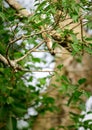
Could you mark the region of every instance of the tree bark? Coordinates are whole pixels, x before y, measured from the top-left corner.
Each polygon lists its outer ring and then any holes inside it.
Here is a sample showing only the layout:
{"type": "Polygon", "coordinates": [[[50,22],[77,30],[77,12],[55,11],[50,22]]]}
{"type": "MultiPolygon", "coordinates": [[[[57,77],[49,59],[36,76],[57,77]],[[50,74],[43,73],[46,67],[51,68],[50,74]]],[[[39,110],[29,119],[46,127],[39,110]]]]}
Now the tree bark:
{"type": "MultiPolygon", "coordinates": [[[[55,112],[46,112],[44,115],[38,114],[38,116],[36,120],[32,129],[33,130],[50,130],[51,128],[55,128],[55,130],[64,130],[63,128],[59,128],[58,126],[66,126],[66,128],[65,130],[69,130],[67,127],[69,125],[73,125],[73,121],[72,121],[69,116],[71,111],[72,112],[77,113],[75,114],[82,112],[75,106],[79,104],[75,104],[68,106],[64,104],[67,104],[68,97],[64,94],[61,94],[59,91],[62,86],[62,81],[57,81],[57,75],[56,77],[54,76],[51,80],[50,84],[48,88],[49,94],[48,92],[48,96],[53,97],[55,100],[55,104],[59,109],[59,111],[55,112]],[[55,87],[56,86],[57,86],[56,88],[54,87],[53,89],[53,83],[55,87]],[[50,92],[49,90],[50,88],[50,92]]],[[[56,54],[55,63],[56,61],[55,70],[58,74],[58,76],[62,75],[66,75],[71,81],[72,84],[77,84],[77,81],[81,78],[86,78],[87,80],[85,84],[80,87],[80,90],[85,90],[89,92],[92,92],[91,85],[92,87],[92,56],[86,53],[83,54],[82,58],[82,62],[77,62],[76,58],[71,55],[65,48],[61,47],[58,48],[57,47],[55,51],[59,51],[61,53],[56,54]],[[57,69],[58,64],[59,65],[62,64],[64,65],[63,69],[61,69],[61,71],[57,69]]],[[[81,33],[81,25],[78,23],[73,23],[69,25],[69,23],[71,23],[72,20],[70,19],[65,21],[60,24],[61,28],[63,26],[70,25],[69,26],[70,29],[74,28],[73,32],[77,33],[77,38],[80,39],[82,38],[81,33]],[[77,26],[78,25],[80,26],[77,26]]],[[[86,97],[84,96],[82,96],[82,100],[85,102],[86,101],[86,97]]],[[[84,32],[83,30],[83,32],[84,35],[89,35],[84,32]]],[[[82,101],[81,102],[82,104],[82,101]]]]}
{"type": "MultiPolygon", "coordinates": [[[[58,126],[65,126],[72,125],[73,123],[71,119],[69,117],[69,113],[72,112],[77,113],[75,114],[82,112],[78,109],[77,109],[75,104],[68,106],[64,105],[67,104],[67,97],[63,94],[59,93],[59,89],[62,85],[62,82],[56,82],[56,77],[53,77],[50,84],[48,89],[51,89],[48,95],[49,96],[53,97],[55,100],[55,104],[59,109],[61,111],[55,112],[47,112],[43,115],[39,114],[35,122],[32,130],[49,130],[51,128],[56,128],[56,130],[65,130],[62,128],[58,128],[58,126]],[[57,88],[53,88],[53,83],[56,87],[57,85],[57,88]]],[[[58,72],[59,76],[64,74],[70,79],[73,84],[76,84],[79,79],[82,78],[86,78],[87,80],[87,81],[83,86],[82,84],[81,89],[83,89],[89,92],[92,92],[92,87],[91,89],[92,83],[92,59],[91,61],[92,56],[91,56],[88,54],[84,54],[83,57],[82,62],[80,63],[77,62],[68,52],[67,54],[63,55],[63,57],[56,58],[56,66],[55,68],[57,72],[57,66],[61,64],[64,64],[64,68],[60,71],[58,72]]],[[[83,96],[82,99],[84,101],[87,99],[83,96]]],[[[64,53],[67,51],[65,50],[64,49],[62,53],[64,53]]],[[[68,130],[70,129],[65,129],[68,130]]]]}

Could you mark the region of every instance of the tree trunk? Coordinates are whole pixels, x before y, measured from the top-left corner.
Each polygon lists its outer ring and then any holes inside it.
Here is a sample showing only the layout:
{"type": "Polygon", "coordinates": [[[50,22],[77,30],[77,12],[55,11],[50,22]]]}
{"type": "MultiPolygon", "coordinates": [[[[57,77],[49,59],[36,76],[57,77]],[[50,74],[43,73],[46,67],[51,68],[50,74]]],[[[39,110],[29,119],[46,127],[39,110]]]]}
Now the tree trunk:
{"type": "MultiPolygon", "coordinates": [[[[48,88],[48,96],[53,97],[55,100],[55,104],[59,109],[59,111],[51,112],[47,112],[43,115],[39,114],[35,122],[32,130],[48,130],[51,128],[55,128],[55,130],[65,130],[62,128],[57,127],[60,126],[65,126],[72,125],[73,123],[71,119],[69,117],[69,113],[72,112],[76,113],[80,113],[80,110],[76,108],[77,107],[75,106],[79,104],[74,104],[69,106],[65,105],[66,104],[68,99],[66,95],[62,93],[62,95],[59,91],[62,86],[62,81],[57,81],[57,78],[58,76],[53,76],[53,78],[51,80],[50,84],[48,88]],[[54,87],[53,86],[54,83],[54,86],[58,86],[56,88],[54,87]]],[[[55,70],[57,73],[57,75],[65,75],[70,79],[72,84],[76,84],[79,79],[82,78],[86,78],[87,80],[85,84],[80,87],[80,90],[85,90],[89,92],[92,92],[91,86],[92,84],[92,56],[91,56],[88,54],[84,53],[82,58],[82,62],[77,62],[76,58],[71,55],[65,48],[61,47],[57,48],[56,47],[56,51],[58,51],[61,53],[56,54],[55,60],[56,64],[55,66],[55,70]],[[62,64],[64,65],[63,69],[61,69],[61,71],[57,69],[58,64],[59,65],[62,64]]],[[[77,39],[81,39],[81,27],[79,26],[77,26],[74,30],[75,33],[78,33],[77,37],[79,38],[77,39]]],[[[70,24],[71,19],[67,20],[69,21],[65,21],[59,26],[66,26],[69,22],[70,24]]],[[[79,24],[75,24],[74,23],[69,25],[70,29],[79,24]]],[[[83,95],[81,100],[86,101],[86,99],[83,95]]],[[[85,31],[84,33],[83,31],[84,35],[86,35],[85,31]]],[[[68,129],[66,128],[66,130],[70,130],[68,129]]]]}
{"type": "MultiPolygon", "coordinates": [[[[61,110],[58,112],[47,112],[43,115],[41,115],[39,114],[36,120],[32,130],[49,130],[51,128],[57,128],[57,130],[63,130],[63,128],[58,128],[58,126],[63,125],[61,126],[71,125],[72,123],[71,119],[69,117],[69,112],[80,113],[80,109],[79,111],[76,107],[76,105],[67,106],[65,105],[67,102],[67,97],[63,94],[59,93],[58,89],[62,86],[62,82],[56,82],[56,77],[53,77],[51,81],[50,85],[48,89],[50,89],[48,95],[49,96],[53,97],[55,100],[56,106],[61,110]],[[53,88],[53,84],[57,86],[57,88],[53,88]]],[[[59,73],[58,71],[59,75],[63,75],[63,74],[67,75],[73,84],[77,83],[77,81],[81,78],[86,78],[87,80],[87,81],[84,85],[83,84],[81,89],[83,89],[87,91],[92,92],[92,87],[91,89],[92,83],[92,56],[88,55],[89,54],[84,54],[83,59],[81,63],[77,63],[77,62],[72,56],[67,54],[63,55],[63,58],[61,57],[57,59],[56,60],[56,66],[57,66],[60,64],[64,64],[65,67],[59,73]]],[[[85,101],[86,100],[84,96],[81,98],[85,101]]],[[[57,71],[57,67],[55,68],[57,71]]],[[[65,54],[65,49],[64,52],[65,54]]]]}

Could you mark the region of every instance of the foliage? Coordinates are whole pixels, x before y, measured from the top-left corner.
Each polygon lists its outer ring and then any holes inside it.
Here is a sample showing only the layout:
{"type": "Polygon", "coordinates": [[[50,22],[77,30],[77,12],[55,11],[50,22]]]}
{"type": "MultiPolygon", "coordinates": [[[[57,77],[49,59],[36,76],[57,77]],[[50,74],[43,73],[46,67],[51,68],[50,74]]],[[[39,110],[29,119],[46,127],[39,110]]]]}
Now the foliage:
{"type": "MultiPolygon", "coordinates": [[[[58,109],[56,108],[54,98],[48,96],[43,94],[41,97],[41,91],[46,84],[48,77],[42,78],[38,78],[34,86],[32,83],[35,78],[32,72],[37,71],[43,69],[37,65],[43,63],[45,67],[46,62],[45,57],[43,59],[33,55],[32,51],[36,51],[39,47],[39,51],[43,50],[48,51],[46,44],[44,45],[45,40],[42,34],[44,31],[48,30],[46,36],[52,39],[54,44],[58,43],[58,45],[64,47],[63,43],[66,42],[65,44],[69,43],[70,50],[72,55],[75,56],[80,54],[81,56],[84,51],[92,55],[92,38],[89,38],[81,36],[82,40],[78,39],[76,35],[73,31],[66,28],[63,29],[59,27],[59,22],[64,20],[68,14],[74,23],[80,21],[82,15],[79,10],[82,9],[85,13],[84,17],[87,21],[85,24],[85,26],[91,29],[92,28],[91,19],[91,3],[86,0],[80,0],[80,3],[76,2],[76,0],[57,0],[57,3],[50,0],[43,0],[40,4],[38,0],[36,0],[35,4],[36,8],[33,15],[32,15],[27,18],[18,14],[15,9],[10,6],[9,7],[5,6],[3,0],[0,0],[0,54],[6,58],[8,63],[6,65],[0,58],[0,116],[0,130],[18,130],[17,125],[17,120],[24,119],[24,115],[28,113],[28,108],[33,107],[40,113],[45,113],[45,111],[57,111],[58,109]],[[49,32],[54,29],[58,33],[62,36],[62,40],[59,41],[54,38],[49,32]],[[19,60],[17,68],[14,68],[10,61],[17,61],[15,60],[19,60]],[[58,19],[57,17],[57,11],[63,11],[62,16],[61,13],[58,19]],[[64,38],[68,37],[67,36],[71,37],[70,41],[64,38]],[[42,107],[39,106],[39,103],[44,105],[42,107]],[[24,56],[26,57],[20,60],[19,59],[24,56]],[[31,85],[24,82],[30,82],[31,85]],[[43,26],[44,30],[40,30],[43,26]],[[30,75],[29,78],[25,75],[30,75]],[[43,42],[40,46],[38,45],[43,42]]],[[[66,93],[69,99],[67,105],[69,105],[72,103],[76,103],[81,101],[81,94],[89,95],[87,93],[79,89],[81,85],[87,81],[83,78],[79,80],[77,84],[72,84],[70,80],[64,75],[60,77],[56,71],[55,74],[57,77],[57,82],[60,81],[62,82],[62,87],[58,88],[60,93],[66,93]],[[71,95],[68,91],[72,90],[71,95]]],[[[73,127],[76,128],[83,125],[86,129],[92,127],[87,121],[84,122],[78,126],[79,121],[76,117],[81,118],[81,117],[74,115],[76,114],[71,113],[73,117],[72,117],[76,122],[73,127]]],[[[34,115],[33,117],[25,119],[29,124],[28,127],[31,127],[35,119],[34,115]]],[[[61,71],[64,65],[59,65],[57,68],[61,71]]],[[[68,47],[65,45],[66,49],[68,47]]],[[[29,128],[24,128],[27,129],[29,128]]]]}

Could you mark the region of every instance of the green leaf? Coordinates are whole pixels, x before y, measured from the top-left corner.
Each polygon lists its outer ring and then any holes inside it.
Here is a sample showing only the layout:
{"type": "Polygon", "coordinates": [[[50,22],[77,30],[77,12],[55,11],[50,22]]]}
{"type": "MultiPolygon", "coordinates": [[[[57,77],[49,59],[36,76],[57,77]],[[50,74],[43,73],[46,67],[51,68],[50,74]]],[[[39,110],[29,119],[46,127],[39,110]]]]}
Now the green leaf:
{"type": "Polygon", "coordinates": [[[39,78],[38,81],[39,81],[41,85],[45,85],[46,83],[46,78],[39,78]]]}
{"type": "Polygon", "coordinates": [[[79,44],[71,44],[71,45],[74,50],[72,50],[78,53],[80,49],[78,45],[79,44]]]}
{"type": "Polygon", "coordinates": [[[36,11],[42,10],[41,11],[45,8],[46,4],[47,6],[47,1],[45,0],[39,4],[36,11]]]}
{"type": "Polygon", "coordinates": [[[3,21],[5,21],[5,17],[4,13],[0,12],[0,17],[1,17],[3,21]]]}
{"type": "Polygon", "coordinates": [[[41,61],[41,59],[36,57],[32,57],[32,61],[35,62],[40,63],[41,61]]]}
{"type": "Polygon", "coordinates": [[[54,98],[46,95],[45,96],[44,94],[43,99],[44,104],[51,104],[55,103],[55,102],[54,98]]]}
{"type": "Polygon", "coordinates": [[[55,128],[51,128],[48,130],[55,130],[55,128]]]}
{"type": "Polygon", "coordinates": [[[84,39],[87,41],[92,42],[92,37],[88,37],[84,39]]]}
{"type": "Polygon", "coordinates": [[[0,122],[3,121],[3,123],[6,118],[7,120],[8,112],[9,112],[8,108],[4,107],[6,106],[1,106],[0,109],[0,122]]]}
{"type": "Polygon", "coordinates": [[[70,34],[72,38],[74,43],[77,44],[78,44],[78,40],[75,34],[71,32],[70,33],[70,34]]]}
{"type": "Polygon", "coordinates": [[[74,22],[77,22],[78,18],[79,17],[77,13],[74,14],[73,12],[72,16],[72,20],[73,18],[74,22]]]}
{"type": "Polygon", "coordinates": [[[18,103],[16,107],[13,103],[12,105],[12,110],[15,114],[16,115],[20,117],[24,115],[27,111],[27,109],[23,107],[23,104],[21,107],[21,103],[19,106],[18,103]]]}
{"type": "Polygon", "coordinates": [[[84,93],[82,92],[77,90],[73,93],[72,94],[69,100],[68,101],[67,105],[70,105],[71,102],[74,102],[75,103],[80,100],[80,96],[84,93]]]}
{"type": "Polygon", "coordinates": [[[9,130],[13,130],[13,126],[12,117],[10,116],[8,121],[7,126],[9,130]]]}
{"type": "Polygon", "coordinates": [[[61,80],[65,81],[66,83],[70,83],[69,79],[64,75],[62,75],[61,78],[61,80]]]}
{"type": "Polygon", "coordinates": [[[86,78],[82,78],[78,80],[78,82],[80,85],[85,83],[86,82],[86,78]]]}
{"type": "Polygon", "coordinates": [[[11,116],[9,116],[9,119],[7,121],[7,126],[8,130],[17,130],[17,123],[16,119],[11,116]]]}
{"type": "Polygon", "coordinates": [[[8,97],[7,100],[7,104],[12,104],[14,101],[15,100],[11,97],[8,97]]]}
{"type": "Polygon", "coordinates": [[[83,93],[88,99],[91,95],[91,92],[83,91],[83,93]]]}
{"type": "Polygon", "coordinates": [[[92,48],[90,47],[85,47],[85,51],[90,54],[92,54],[92,48]]]}
{"type": "Polygon", "coordinates": [[[60,70],[63,68],[63,65],[61,64],[56,67],[60,70]]]}

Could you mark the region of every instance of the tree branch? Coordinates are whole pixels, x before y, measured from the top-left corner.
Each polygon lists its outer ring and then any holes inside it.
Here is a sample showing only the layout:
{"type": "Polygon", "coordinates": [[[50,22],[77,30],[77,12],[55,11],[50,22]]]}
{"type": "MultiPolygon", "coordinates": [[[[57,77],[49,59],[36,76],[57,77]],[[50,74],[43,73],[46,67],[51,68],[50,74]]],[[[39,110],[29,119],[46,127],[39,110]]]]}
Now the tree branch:
{"type": "Polygon", "coordinates": [[[10,67],[10,66],[16,71],[18,70],[22,70],[22,67],[18,65],[16,61],[14,60],[9,60],[11,59],[6,60],[8,59],[6,58],[2,55],[0,53],[0,61],[4,64],[10,67]]]}
{"type": "Polygon", "coordinates": [[[6,65],[9,65],[7,60],[4,56],[0,54],[0,61],[6,65]]]}
{"type": "MultiPolygon", "coordinates": [[[[21,6],[18,2],[15,1],[17,0],[6,0],[6,2],[20,14],[23,16],[28,17],[30,15],[31,15],[28,11],[21,6]]],[[[43,27],[40,27],[41,31],[43,32],[42,35],[42,36],[46,43],[47,47],[50,51],[51,52],[52,45],[52,41],[51,38],[50,38],[46,35],[49,35],[45,32],[44,31],[43,27]]]]}
{"type": "Polygon", "coordinates": [[[4,56],[0,54],[0,61],[4,64],[10,66],[15,69],[18,67],[18,66],[15,61],[5,58],[4,56]]]}
{"type": "Polygon", "coordinates": [[[24,59],[25,58],[32,52],[39,47],[44,43],[44,41],[42,42],[31,49],[23,56],[18,59],[14,60],[17,62],[18,62],[24,59]]]}
{"type": "Polygon", "coordinates": [[[31,15],[32,14],[28,12],[27,9],[23,8],[16,0],[4,0],[13,8],[21,15],[25,17],[27,17],[31,15]]]}
{"type": "Polygon", "coordinates": [[[10,48],[12,44],[22,39],[23,39],[23,35],[21,36],[17,37],[19,38],[14,39],[8,43],[6,51],[6,56],[8,56],[8,53],[10,48]]]}

